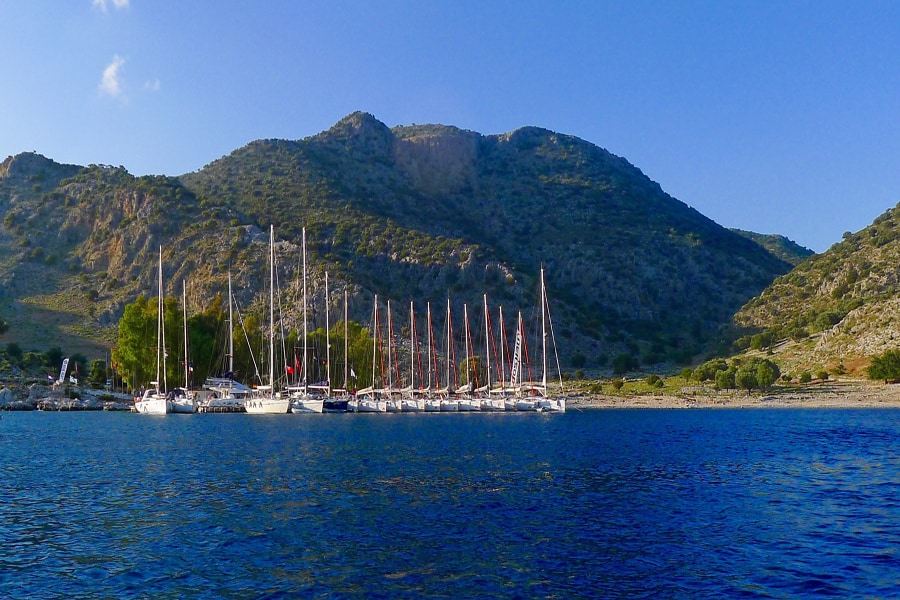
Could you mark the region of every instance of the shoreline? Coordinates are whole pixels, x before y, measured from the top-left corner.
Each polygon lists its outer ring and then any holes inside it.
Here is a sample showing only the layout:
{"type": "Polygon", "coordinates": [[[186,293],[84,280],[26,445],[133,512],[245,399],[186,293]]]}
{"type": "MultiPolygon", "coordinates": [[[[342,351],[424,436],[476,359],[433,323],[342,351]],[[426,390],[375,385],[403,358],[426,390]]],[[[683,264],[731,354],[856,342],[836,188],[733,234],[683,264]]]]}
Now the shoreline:
{"type": "Polygon", "coordinates": [[[834,380],[805,386],[777,387],[767,391],[749,393],[735,390],[719,391],[711,389],[695,389],[678,394],[656,394],[621,396],[604,394],[590,395],[570,399],[568,406],[572,410],[616,409],[646,408],[651,409],[692,409],[789,408],[900,408],[900,385],[887,384],[862,380],[834,380]]]}
{"type": "MultiPolygon", "coordinates": [[[[719,391],[702,386],[686,387],[677,393],[616,395],[608,394],[573,394],[568,397],[568,409],[572,411],[592,410],[641,409],[716,409],[771,408],[784,409],[822,408],[846,409],[853,408],[900,408],[900,385],[857,379],[838,379],[801,386],[777,386],[765,391],[756,391],[750,394],[744,391],[730,390],[719,391]]],[[[130,410],[130,395],[81,388],[71,398],[60,390],[54,390],[42,385],[21,386],[0,382],[0,410],[34,410],[43,408],[49,410],[130,410]]]]}

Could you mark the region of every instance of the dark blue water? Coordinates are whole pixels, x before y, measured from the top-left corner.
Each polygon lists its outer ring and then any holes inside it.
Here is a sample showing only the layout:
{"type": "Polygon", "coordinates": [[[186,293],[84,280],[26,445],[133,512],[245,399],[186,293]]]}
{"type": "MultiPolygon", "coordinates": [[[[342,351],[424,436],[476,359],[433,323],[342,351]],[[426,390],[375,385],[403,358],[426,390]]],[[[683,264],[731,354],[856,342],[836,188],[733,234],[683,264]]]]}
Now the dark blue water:
{"type": "Polygon", "coordinates": [[[614,410],[549,415],[324,415],[253,417],[246,415],[142,416],[123,413],[3,413],[0,422],[0,598],[35,598],[551,597],[694,598],[900,597],[900,410],[782,410],[636,411],[614,410]]]}

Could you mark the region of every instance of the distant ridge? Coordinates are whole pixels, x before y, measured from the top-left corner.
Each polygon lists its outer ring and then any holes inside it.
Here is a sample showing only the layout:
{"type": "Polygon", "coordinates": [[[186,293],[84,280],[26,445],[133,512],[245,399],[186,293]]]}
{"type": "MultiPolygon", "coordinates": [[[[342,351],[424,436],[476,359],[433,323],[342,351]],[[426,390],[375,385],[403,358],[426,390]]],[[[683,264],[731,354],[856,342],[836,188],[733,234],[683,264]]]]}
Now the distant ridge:
{"type": "Polygon", "coordinates": [[[815,253],[811,250],[802,246],[782,235],[776,234],[763,234],[732,228],[732,231],[761,245],[774,255],[788,263],[794,266],[799,264],[811,256],[815,253]]]}

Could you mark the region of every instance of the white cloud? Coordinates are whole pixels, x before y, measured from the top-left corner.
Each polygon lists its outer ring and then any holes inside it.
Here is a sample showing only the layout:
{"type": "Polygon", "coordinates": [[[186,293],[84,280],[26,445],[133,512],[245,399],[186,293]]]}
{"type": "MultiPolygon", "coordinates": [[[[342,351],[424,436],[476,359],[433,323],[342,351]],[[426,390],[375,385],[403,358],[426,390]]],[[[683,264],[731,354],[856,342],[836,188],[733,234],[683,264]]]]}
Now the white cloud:
{"type": "MultiPolygon", "coordinates": [[[[92,0],[92,5],[97,8],[104,12],[108,12],[108,4],[107,0],[92,0]]],[[[130,4],[130,0],[111,0],[111,3],[114,8],[119,9],[128,8],[130,4]]]]}
{"type": "Polygon", "coordinates": [[[158,77],[153,79],[146,81],[144,85],[144,89],[149,91],[154,92],[160,91],[161,87],[161,83],[158,77]]]}
{"type": "Polygon", "coordinates": [[[104,69],[101,81],[98,87],[101,96],[106,95],[113,97],[123,97],[123,93],[121,77],[121,71],[126,59],[114,54],[112,62],[104,69]]]}

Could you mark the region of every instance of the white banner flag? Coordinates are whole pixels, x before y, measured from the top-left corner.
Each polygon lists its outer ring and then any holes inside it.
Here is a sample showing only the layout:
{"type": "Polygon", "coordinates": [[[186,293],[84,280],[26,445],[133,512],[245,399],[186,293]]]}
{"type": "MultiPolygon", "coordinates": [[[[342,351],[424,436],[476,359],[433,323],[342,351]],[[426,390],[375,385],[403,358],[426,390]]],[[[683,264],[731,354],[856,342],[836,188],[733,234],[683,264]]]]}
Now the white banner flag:
{"type": "Polygon", "coordinates": [[[63,383],[66,373],[69,361],[67,356],[63,361],[59,376],[57,383],[63,383]]]}
{"type": "Polygon", "coordinates": [[[521,334],[521,326],[517,330],[514,351],[510,384],[513,387],[517,386],[520,382],[521,360],[522,341],[521,334]]]}

